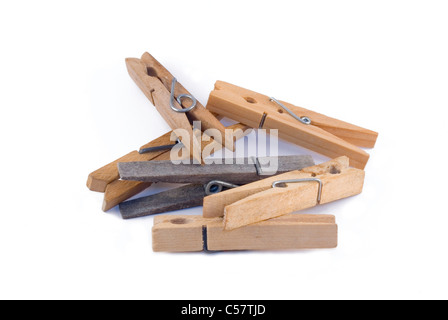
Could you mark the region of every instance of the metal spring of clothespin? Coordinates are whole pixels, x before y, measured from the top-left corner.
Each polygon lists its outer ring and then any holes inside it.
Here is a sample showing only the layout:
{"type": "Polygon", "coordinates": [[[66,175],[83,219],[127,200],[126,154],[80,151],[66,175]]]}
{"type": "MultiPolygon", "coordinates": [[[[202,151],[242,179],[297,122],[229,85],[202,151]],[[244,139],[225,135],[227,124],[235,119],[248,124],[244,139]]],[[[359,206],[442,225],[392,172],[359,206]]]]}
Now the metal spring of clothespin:
{"type": "Polygon", "coordinates": [[[312,124],[311,123],[311,119],[307,117],[300,117],[295,114],[288,108],[283,104],[276,99],[272,97],[269,99],[277,104],[290,114],[291,116],[303,124],[308,125],[312,124]]]}
{"type": "Polygon", "coordinates": [[[321,180],[317,178],[306,178],[304,179],[300,179],[282,180],[276,181],[272,184],[272,188],[282,187],[286,187],[286,184],[289,183],[294,183],[313,182],[318,182],[319,184],[318,194],[317,199],[317,204],[320,204],[321,201],[322,191],[323,184],[321,180]]]}
{"type": "MultiPolygon", "coordinates": [[[[209,183],[205,185],[205,192],[207,195],[211,195],[222,192],[224,187],[225,188],[229,188],[230,189],[239,187],[239,185],[237,185],[223,181],[218,180],[214,180],[209,182],[209,183]]],[[[257,173],[258,176],[262,175],[262,171],[260,163],[258,157],[251,157],[254,162],[257,173]]]]}
{"type": "Polygon", "coordinates": [[[176,100],[174,94],[177,81],[177,79],[173,77],[171,89],[170,106],[173,111],[180,113],[185,113],[189,112],[194,109],[197,105],[197,101],[196,98],[189,94],[183,94],[179,95],[176,100]],[[189,107],[184,109],[180,109],[175,106],[174,103],[175,100],[182,106],[182,100],[184,99],[189,99],[192,101],[192,105],[189,107]]]}
{"type": "MultiPolygon", "coordinates": [[[[177,100],[175,97],[175,87],[177,83],[177,79],[173,78],[172,82],[170,100],[170,106],[173,111],[180,113],[185,113],[189,112],[194,109],[197,105],[197,101],[195,97],[189,94],[182,94],[177,97],[177,100]],[[174,103],[175,99],[179,104],[179,105],[183,105],[182,104],[183,99],[189,99],[192,101],[192,105],[189,107],[184,109],[180,109],[175,106],[174,103]]],[[[142,154],[157,151],[168,149],[170,149],[179,144],[182,144],[179,139],[178,139],[176,143],[171,145],[166,145],[147,148],[140,150],[139,153],[142,154]]]]}
{"type": "Polygon", "coordinates": [[[181,146],[182,145],[183,145],[179,138],[176,142],[177,143],[170,145],[165,145],[152,147],[146,148],[139,150],[139,153],[142,154],[158,151],[171,149],[177,145],[181,146]]]}
{"type": "Polygon", "coordinates": [[[257,173],[257,175],[261,176],[262,175],[262,171],[260,163],[258,157],[252,157],[252,159],[254,162],[257,173]]]}
{"type": "Polygon", "coordinates": [[[226,182],[218,180],[214,180],[205,185],[205,191],[206,195],[212,195],[218,193],[220,193],[223,189],[224,188],[236,188],[240,186],[226,182]]]}

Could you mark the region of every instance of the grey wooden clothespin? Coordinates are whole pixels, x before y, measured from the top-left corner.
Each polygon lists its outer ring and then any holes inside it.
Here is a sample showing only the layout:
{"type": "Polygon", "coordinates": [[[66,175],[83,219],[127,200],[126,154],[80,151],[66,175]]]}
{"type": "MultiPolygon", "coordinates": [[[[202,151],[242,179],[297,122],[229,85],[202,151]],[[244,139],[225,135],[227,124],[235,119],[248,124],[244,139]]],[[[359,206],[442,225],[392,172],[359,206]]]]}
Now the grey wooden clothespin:
{"type": "Polygon", "coordinates": [[[238,159],[234,161],[242,164],[214,164],[202,166],[198,165],[175,165],[169,161],[134,162],[118,163],[121,179],[128,180],[176,183],[188,183],[188,185],[173,189],[149,196],[121,203],[120,209],[123,219],[128,219],[194,207],[202,205],[204,196],[218,193],[223,190],[263,179],[269,176],[302,169],[314,165],[314,161],[311,156],[282,156],[278,157],[265,157],[256,159],[250,158],[238,159]],[[269,161],[275,161],[278,165],[275,171],[263,164],[269,163],[269,161]]]}

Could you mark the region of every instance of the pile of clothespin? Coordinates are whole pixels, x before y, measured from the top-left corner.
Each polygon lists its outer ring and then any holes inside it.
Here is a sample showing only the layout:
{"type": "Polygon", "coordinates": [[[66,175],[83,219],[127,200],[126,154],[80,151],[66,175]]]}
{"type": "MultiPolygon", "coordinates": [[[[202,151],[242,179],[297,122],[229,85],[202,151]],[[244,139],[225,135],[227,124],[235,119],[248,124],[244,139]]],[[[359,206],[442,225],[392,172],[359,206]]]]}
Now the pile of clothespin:
{"type": "Polygon", "coordinates": [[[334,215],[303,214],[298,211],[360,194],[363,189],[366,165],[370,155],[360,148],[374,148],[378,133],[221,81],[217,81],[205,108],[148,52],[139,59],[127,58],[126,64],[131,77],[173,130],[90,174],[86,183],[90,190],[104,193],[103,211],[107,211],[118,205],[123,219],[129,219],[194,207],[203,206],[203,216],[181,215],[160,215],[155,218],[152,231],[154,252],[175,252],[247,250],[271,250],[333,248],[337,246],[337,225],[334,215]],[[224,148],[235,152],[235,141],[249,134],[252,129],[267,130],[278,137],[333,159],[316,166],[311,156],[288,156],[252,157],[207,161],[208,156],[224,148]],[[158,182],[174,183],[183,185],[154,195],[128,200],[158,182]],[[227,128],[220,122],[224,117],[239,122],[227,128]],[[267,163],[276,163],[274,168],[267,163]]]}

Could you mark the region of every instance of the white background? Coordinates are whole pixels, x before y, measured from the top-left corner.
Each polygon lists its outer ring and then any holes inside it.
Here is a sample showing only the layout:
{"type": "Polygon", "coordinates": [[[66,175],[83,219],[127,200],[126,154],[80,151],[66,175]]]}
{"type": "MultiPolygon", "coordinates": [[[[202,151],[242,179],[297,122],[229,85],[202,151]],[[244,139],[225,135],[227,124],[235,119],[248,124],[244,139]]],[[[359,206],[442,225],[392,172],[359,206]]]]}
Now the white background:
{"type": "MultiPolygon", "coordinates": [[[[448,5],[446,1],[174,1],[2,1],[0,5],[0,82],[1,142],[0,299],[446,299],[448,282],[446,184],[448,168],[446,157],[448,93],[448,5]],[[377,145],[370,153],[364,192],[359,196],[316,208],[306,212],[335,214],[339,228],[339,248],[331,250],[253,253],[179,254],[152,253],[151,245],[152,217],[128,221],[122,220],[117,209],[101,212],[102,194],[89,191],[85,185],[89,173],[167,132],[169,128],[128,76],[124,62],[125,57],[139,57],[145,51],[152,53],[205,105],[216,80],[226,81],[380,132],[377,145]]],[[[282,143],[281,154],[308,154],[308,150],[282,143]]],[[[201,207],[185,212],[200,215],[201,207]]],[[[315,156],[316,163],[326,160],[315,156]]]]}

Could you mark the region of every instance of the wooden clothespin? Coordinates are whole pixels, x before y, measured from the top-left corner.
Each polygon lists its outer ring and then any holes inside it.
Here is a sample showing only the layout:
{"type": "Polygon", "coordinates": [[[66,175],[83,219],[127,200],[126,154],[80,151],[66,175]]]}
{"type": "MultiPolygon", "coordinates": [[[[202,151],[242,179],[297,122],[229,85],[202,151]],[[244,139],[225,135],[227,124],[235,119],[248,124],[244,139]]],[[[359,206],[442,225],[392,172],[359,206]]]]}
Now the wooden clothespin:
{"type": "MultiPolygon", "coordinates": [[[[166,152],[168,150],[160,150],[142,154],[135,150],[122,157],[96,170],[89,174],[87,182],[87,187],[92,191],[101,192],[105,192],[108,185],[113,182],[119,179],[119,174],[117,166],[118,162],[143,161],[149,161],[154,159],[166,152]]],[[[166,145],[172,143],[170,139],[172,132],[169,132],[165,134],[141,147],[141,149],[158,146],[166,145]]]]}
{"type": "MultiPolygon", "coordinates": [[[[170,160],[170,151],[164,148],[149,152],[142,153],[141,151],[150,148],[169,145],[173,143],[170,139],[172,132],[168,132],[160,137],[144,145],[137,151],[133,151],[122,157],[100,168],[89,174],[87,182],[87,186],[90,190],[104,193],[103,211],[108,211],[122,202],[136,195],[151,186],[151,182],[130,181],[120,180],[118,168],[118,163],[141,161],[166,161],[170,160]]],[[[237,124],[227,127],[228,131],[233,133],[236,141],[249,133],[249,128],[241,124],[237,124]]],[[[203,149],[207,148],[213,151],[217,151],[221,149],[223,145],[211,139],[202,144],[203,149]]],[[[187,152],[182,154],[188,154],[187,152]]]]}
{"type": "Polygon", "coordinates": [[[191,157],[200,163],[202,162],[201,153],[201,133],[192,129],[192,121],[201,121],[201,130],[215,129],[219,132],[214,139],[234,152],[234,141],[232,136],[225,132],[225,128],[221,122],[192,96],[172,75],[169,71],[152,56],[148,53],[144,53],[141,59],[131,58],[126,58],[126,64],[131,77],[156,108],[164,119],[173,130],[182,129],[189,135],[188,139],[184,136],[178,137],[188,150],[191,157]],[[190,106],[186,101],[190,99],[190,106]]]}
{"type": "Polygon", "coordinates": [[[349,157],[341,157],[325,163],[298,171],[294,171],[252,183],[214,195],[207,196],[204,200],[203,216],[207,218],[220,217],[224,216],[224,230],[232,230],[237,228],[316,206],[359,194],[362,192],[365,174],[363,170],[349,167],[349,157]]]}
{"type": "MultiPolygon", "coordinates": [[[[195,207],[202,206],[204,197],[221,192],[226,189],[238,187],[239,185],[263,179],[268,175],[278,174],[313,166],[314,162],[311,156],[284,156],[275,160],[278,166],[275,172],[266,171],[262,165],[256,166],[257,162],[251,163],[250,158],[234,161],[241,164],[228,165],[230,164],[200,166],[196,165],[174,165],[169,161],[154,161],[143,163],[119,163],[121,178],[157,182],[187,183],[191,184],[152,195],[121,203],[119,207],[123,219],[131,219],[159,213],[195,207]]],[[[273,158],[267,157],[258,159],[260,163],[266,163],[273,158]]]]}
{"type": "Polygon", "coordinates": [[[350,165],[363,170],[369,158],[369,154],[358,147],[373,148],[377,139],[378,133],[302,108],[275,99],[219,80],[215,85],[215,89],[211,92],[207,106],[207,110],[240,122],[254,128],[278,129],[280,138],[296,144],[331,158],[346,156],[350,158],[350,165]]]}
{"type": "Polygon", "coordinates": [[[314,162],[311,156],[280,156],[278,157],[245,158],[237,159],[220,159],[219,163],[212,163],[204,166],[193,164],[174,164],[170,161],[130,162],[118,163],[118,167],[121,180],[127,180],[149,182],[204,184],[214,180],[222,180],[234,184],[244,184],[256,181],[270,176],[304,168],[314,165],[314,162]]]}
{"type": "Polygon", "coordinates": [[[337,247],[338,228],[335,222],[335,217],[330,215],[318,215],[292,214],[261,222],[231,231],[223,231],[223,218],[208,219],[198,216],[182,216],[164,215],[155,217],[152,231],[153,247],[154,252],[187,252],[210,251],[257,250],[276,250],[333,248],[337,247]]]}

